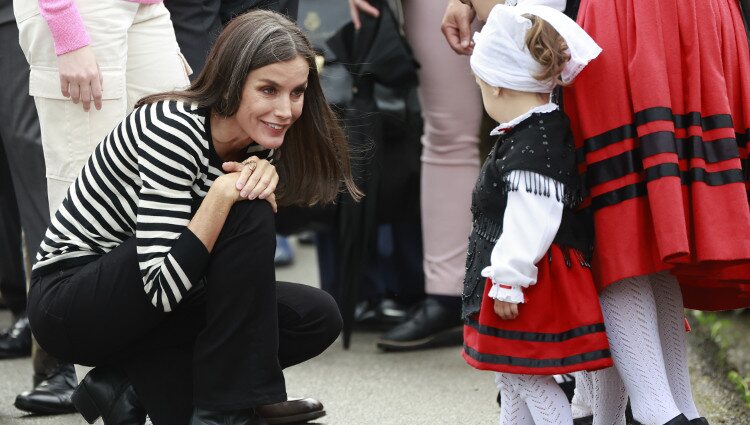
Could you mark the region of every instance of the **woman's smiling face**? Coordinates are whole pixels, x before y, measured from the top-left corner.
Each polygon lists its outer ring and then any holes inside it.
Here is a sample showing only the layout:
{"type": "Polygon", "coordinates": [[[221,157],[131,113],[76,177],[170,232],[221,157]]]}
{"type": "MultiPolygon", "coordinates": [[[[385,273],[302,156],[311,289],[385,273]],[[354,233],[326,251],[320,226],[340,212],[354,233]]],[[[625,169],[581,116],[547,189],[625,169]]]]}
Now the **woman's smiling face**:
{"type": "Polygon", "coordinates": [[[245,81],[240,104],[237,111],[232,117],[236,124],[247,137],[265,148],[276,149],[282,145],[285,134],[292,124],[300,117],[304,103],[304,93],[307,86],[309,66],[306,60],[299,56],[288,61],[275,63],[251,71],[245,81]]]}

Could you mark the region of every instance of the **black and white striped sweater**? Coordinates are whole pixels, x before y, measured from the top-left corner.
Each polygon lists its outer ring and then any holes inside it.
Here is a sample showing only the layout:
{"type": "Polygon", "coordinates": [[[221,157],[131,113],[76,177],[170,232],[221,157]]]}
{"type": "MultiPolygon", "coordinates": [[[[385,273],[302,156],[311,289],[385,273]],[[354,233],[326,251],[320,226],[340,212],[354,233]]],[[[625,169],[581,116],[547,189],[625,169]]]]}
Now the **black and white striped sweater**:
{"type": "Polygon", "coordinates": [[[137,255],[144,289],[154,306],[167,312],[172,310],[194,283],[201,279],[210,257],[204,245],[186,226],[215,179],[222,174],[220,160],[211,144],[208,111],[178,101],[162,101],[136,109],[99,144],[70,188],[62,205],[52,219],[36,257],[33,273],[40,275],[90,262],[133,237],[137,239],[137,255]]]}

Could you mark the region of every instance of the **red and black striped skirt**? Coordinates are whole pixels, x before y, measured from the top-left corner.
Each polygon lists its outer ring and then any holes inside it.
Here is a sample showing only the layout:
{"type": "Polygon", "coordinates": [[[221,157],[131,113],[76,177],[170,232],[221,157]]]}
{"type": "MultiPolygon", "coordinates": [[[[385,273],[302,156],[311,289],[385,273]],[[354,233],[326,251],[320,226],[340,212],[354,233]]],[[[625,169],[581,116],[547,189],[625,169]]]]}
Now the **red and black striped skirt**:
{"type": "Polygon", "coordinates": [[[596,236],[593,269],[595,280],[600,289],[621,279],[670,269],[680,280],[687,308],[720,309],[750,306],[750,208],[748,204],[748,161],[747,136],[750,125],[750,51],[737,0],[628,0],[618,1],[582,0],[577,21],[603,47],[603,53],[587,67],[564,93],[565,111],[571,118],[579,165],[587,190],[584,205],[593,210],[596,236]]]}
{"type": "Polygon", "coordinates": [[[610,353],[597,292],[592,280],[590,271],[572,256],[565,256],[559,246],[553,244],[548,254],[538,264],[538,282],[524,291],[525,303],[519,305],[519,316],[512,320],[503,320],[494,313],[494,300],[488,296],[492,283],[487,279],[480,312],[467,320],[464,329],[464,346],[463,357],[470,365],[478,369],[519,374],[548,375],[606,368],[612,365],[610,353]]]}

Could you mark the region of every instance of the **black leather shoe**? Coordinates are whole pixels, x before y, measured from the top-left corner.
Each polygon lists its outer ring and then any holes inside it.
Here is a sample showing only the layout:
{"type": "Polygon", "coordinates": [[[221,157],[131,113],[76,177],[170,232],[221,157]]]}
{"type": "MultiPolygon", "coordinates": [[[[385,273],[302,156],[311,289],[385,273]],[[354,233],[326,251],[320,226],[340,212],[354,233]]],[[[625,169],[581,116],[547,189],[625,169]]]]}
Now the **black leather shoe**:
{"type": "Polygon", "coordinates": [[[32,390],[24,392],[18,395],[15,400],[14,406],[19,409],[31,413],[43,415],[50,415],[72,413],[76,411],[71,400],[71,396],[76,386],[76,377],[73,365],[68,363],[63,363],[59,368],[57,372],[53,375],[44,380],[32,390]]]}
{"type": "Polygon", "coordinates": [[[88,423],[92,424],[101,416],[105,425],[141,425],[145,424],[146,412],[125,374],[119,371],[109,368],[97,367],[87,374],[75,390],[72,396],[73,403],[78,411],[88,423]]]}
{"type": "Polygon", "coordinates": [[[565,394],[567,398],[569,403],[571,403],[574,396],[576,383],[575,378],[572,374],[561,374],[562,382],[559,382],[558,384],[565,394]]]}
{"type": "Polygon", "coordinates": [[[13,326],[0,334],[0,359],[6,359],[26,357],[31,355],[32,336],[30,327],[27,316],[21,316],[13,325],[13,326]]]}
{"type": "Polygon", "coordinates": [[[663,425],[689,425],[692,423],[682,414],[680,414],[663,425]]]}
{"type": "Polygon", "coordinates": [[[286,401],[269,405],[257,406],[256,413],[270,425],[304,423],[321,417],[326,415],[323,405],[319,401],[312,398],[291,398],[286,401]]]}
{"type": "Polygon", "coordinates": [[[406,307],[391,299],[384,299],[378,302],[362,301],[356,306],[355,311],[354,323],[356,328],[361,330],[376,331],[385,331],[407,320],[408,312],[406,307]]]}
{"type": "Polygon", "coordinates": [[[447,308],[435,299],[428,297],[408,320],[385,333],[377,343],[378,348],[387,351],[403,351],[442,346],[461,345],[463,341],[463,328],[459,310],[455,311],[447,308]]]}
{"type": "Polygon", "coordinates": [[[190,425],[267,425],[268,423],[259,416],[254,409],[250,409],[238,411],[212,411],[196,408],[190,421],[190,425]]]}
{"type": "Polygon", "coordinates": [[[589,416],[580,417],[573,420],[573,424],[576,425],[592,425],[593,423],[593,415],[589,415],[589,416]]]}
{"type": "Polygon", "coordinates": [[[689,421],[690,424],[693,425],[709,425],[709,423],[706,418],[702,417],[700,417],[689,421]]]}

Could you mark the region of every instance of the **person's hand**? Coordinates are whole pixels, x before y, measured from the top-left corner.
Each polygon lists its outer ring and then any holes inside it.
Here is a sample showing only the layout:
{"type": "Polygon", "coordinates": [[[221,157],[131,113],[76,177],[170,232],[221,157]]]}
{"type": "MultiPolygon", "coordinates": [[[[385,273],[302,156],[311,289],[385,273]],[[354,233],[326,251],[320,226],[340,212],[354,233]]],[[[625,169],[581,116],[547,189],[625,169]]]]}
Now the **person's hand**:
{"type": "Polygon", "coordinates": [[[275,167],[266,160],[261,160],[257,156],[253,156],[241,162],[226,162],[222,164],[223,171],[230,173],[239,172],[239,175],[235,183],[235,188],[240,191],[239,197],[250,200],[257,199],[267,199],[275,190],[279,180],[279,177],[275,167]]]}
{"type": "Polygon", "coordinates": [[[447,6],[441,25],[441,29],[449,45],[457,54],[470,55],[473,50],[473,42],[471,39],[471,25],[476,15],[474,9],[458,0],[450,0],[447,6]]]}
{"type": "Polygon", "coordinates": [[[361,27],[361,23],[359,15],[360,11],[374,17],[379,17],[379,10],[375,7],[370,4],[367,0],[348,0],[350,9],[351,18],[355,28],[355,30],[359,30],[361,27]]]}
{"type": "MultiPolygon", "coordinates": [[[[209,193],[217,194],[222,198],[227,200],[233,204],[240,201],[247,200],[247,196],[241,196],[241,190],[236,187],[236,182],[240,179],[241,171],[237,171],[219,176],[214,182],[209,189],[209,193]]],[[[264,199],[270,203],[274,212],[277,212],[278,207],[275,195],[273,192],[264,199]]],[[[238,165],[242,163],[234,163],[238,165]]]]}
{"type": "Polygon", "coordinates": [[[58,65],[62,96],[71,98],[74,103],[82,102],[84,111],[89,112],[92,100],[96,109],[100,110],[102,106],[102,91],[103,81],[93,49],[89,46],[84,47],[58,56],[58,65]]]}
{"type": "Polygon", "coordinates": [[[518,317],[519,313],[517,304],[498,300],[494,300],[494,311],[501,319],[506,320],[514,319],[518,317]]]}

